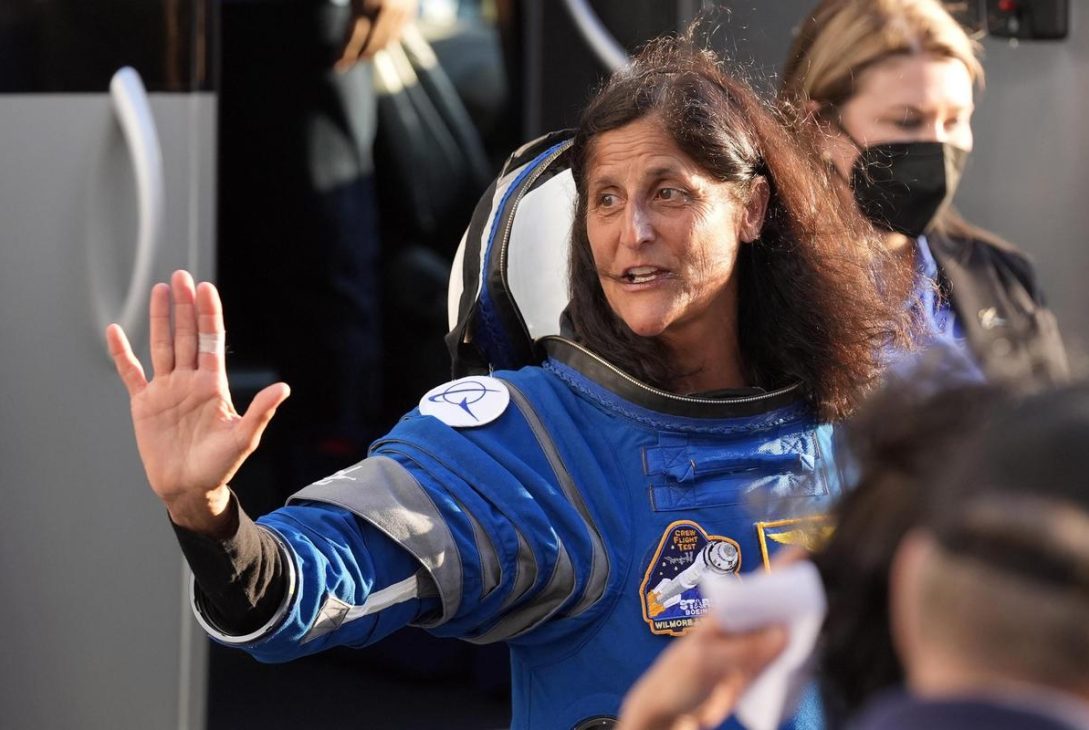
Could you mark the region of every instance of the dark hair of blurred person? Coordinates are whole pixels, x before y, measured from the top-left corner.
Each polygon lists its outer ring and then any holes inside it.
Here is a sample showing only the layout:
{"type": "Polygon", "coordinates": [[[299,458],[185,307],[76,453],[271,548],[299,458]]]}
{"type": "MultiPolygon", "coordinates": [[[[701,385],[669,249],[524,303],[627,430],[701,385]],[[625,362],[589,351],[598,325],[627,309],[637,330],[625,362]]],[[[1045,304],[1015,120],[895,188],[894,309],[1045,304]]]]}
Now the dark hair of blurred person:
{"type": "MultiPolygon", "coordinates": [[[[1089,559],[1089,384],[1082,383],[1003,404],[950,472],[936,484],[937,494],[925,523],[937,542],[933,560],[921,575],[919,602],[934,617],[921,626],[920,640],[998,676],[1089,694],[1089,559]]],[[[925,675],[911,680],[926,682],[925,675]]]]}
{"type": "MultiPolygon", "coordinates": [[[[930,504],[938,498],[935,475],[953,459],[966,440],[1010,394],[1003,386],[967,382],[967,372],[955,368],[956,374],[945,375],[966,381],[959,387],[938,389],[939,397],[927,397],[920,383],[932,383],[935,376],[920,374],[887,384],[856,415],[841,434],[844,451],[851,454],[851,470],[858,475],[852,490],[846,493],[835,509],[836,530],[825,546],[811,557],[821,572],[828,600],[828,612],[818,645],[818,675],[830,726],[840,726],[876,693],[904,682],[904,672],[893,645],[889,624],[889,573],[896,550],[906,534],[919,525],[930,504]]],[[[936,368],[937,355],[925,361],[923,368],[936,368]]]]}
{"type": "Polygon", "coordinates": [[[740,199],[749,196],[756,182],[766,180],[771,192],[761,237],[740,247],[732,285],[737,289],[739,349],[749,384],[770,390],[801,382],[807,397],[824,419],[847,415],[878,370],[875,354],[892,340],[889,323],[904,320],[901,305],[886,298],[872,280],[876,270],[895,267],[847,194],[834,185],[818,160],[784,128],[777,113],[738,78],[724,72],[713,53],[696,51],[691,36],[652,41],[627,69],[612,76],[584,111],[572,151],[572,165],[579,193],[571,261],[571,302],[569,311],[576,338],[631,375],[669,391],[675,371],[662,341],[635,335],[607,304],[587,232],[587,172],[594,160],[595,142],[602,134],[645,118],[656,118],[678,147],[717,181],[734,183],[740,199]]]}
{"type": "Polygon", "coordinates": [[[1083,383],[1027,395],[1012,385],[963,385],[926,395],[907,385],[885,390],[852,421],[847,438],[860,479],[837,508],[837,532],[816,558],[826,586],[830,608],[818,648],[820,680],[831,727],[840,726],[879,693],[905,682],[921,697],[987,694],[1011,682],[1089,695],[1089,627],[1083,619],[1089,609],[1089,421],[1089,384],[1083,383]],[[891,591],[906,536],[927,546],[909,580],[891,591]]]}
{"type": "Polygon", "coordinates": [[[979,431],[965,441],[962,451],[935,483],[936,495],[918,529],[908,535],[899,547],[891,569],[890,618],[894,642],[905,669],[910,695],[878,698],[857,722],[858,730],[961,727],[1074,730],[1089,727],[1089,553],[1089,449],[1089,384],[1082,383],[1009,401],[995,409],[979,431]]]}

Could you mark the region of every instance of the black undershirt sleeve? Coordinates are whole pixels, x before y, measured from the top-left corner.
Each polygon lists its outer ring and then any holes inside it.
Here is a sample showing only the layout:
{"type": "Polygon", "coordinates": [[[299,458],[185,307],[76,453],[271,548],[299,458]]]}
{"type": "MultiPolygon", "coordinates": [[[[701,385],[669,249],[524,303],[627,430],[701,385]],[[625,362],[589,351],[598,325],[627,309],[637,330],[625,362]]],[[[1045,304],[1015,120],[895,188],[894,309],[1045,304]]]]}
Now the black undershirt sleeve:
{"type": "Polygon", "coordinates": [[[225,538],[212,538],[171,523],[185,558],[194,574],[205,617],[223,633],[234,636],[242,636],[256,631],[270,621],[282,602],[288,588],[286,559],[274,538],[256,525],[238,504],[237,498],[232,495],[230,508],[236,520],[230,533],[225,538]]]}

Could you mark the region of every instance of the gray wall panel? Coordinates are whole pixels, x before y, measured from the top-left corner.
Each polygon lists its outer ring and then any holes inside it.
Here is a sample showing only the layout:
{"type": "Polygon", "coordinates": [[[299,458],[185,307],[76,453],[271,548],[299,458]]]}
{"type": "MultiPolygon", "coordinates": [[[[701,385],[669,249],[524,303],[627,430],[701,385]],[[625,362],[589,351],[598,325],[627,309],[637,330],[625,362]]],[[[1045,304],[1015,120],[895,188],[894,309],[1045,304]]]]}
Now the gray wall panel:
{"type": "MultiPolygon", "coordinates": [[[[203,725],[204,642],[193,635],[185,607],[182,562],[162,508],[147,487],[133,441],[127,399],[109,363],[92,302],[88,275],[100,264],[103,276],[127,274],[136,224],[129,167],[107,96],[5,96],[0,106],[0,329],[7,344],[0,366],[0,479],[5,491],[5,508],[0,514],[0,581],[7,590],[0,611],[5,657],[0,696],[5,728],[197,728],[203,725]]],[[[195,239],[200,273],[210,275],[214,96],[151,97],[164,155],[166,200],[162,254],[155,263],[157,279],[191,263],[195,239]]],[[[146,335],[134,337],[143,352],[146,335]]]]}

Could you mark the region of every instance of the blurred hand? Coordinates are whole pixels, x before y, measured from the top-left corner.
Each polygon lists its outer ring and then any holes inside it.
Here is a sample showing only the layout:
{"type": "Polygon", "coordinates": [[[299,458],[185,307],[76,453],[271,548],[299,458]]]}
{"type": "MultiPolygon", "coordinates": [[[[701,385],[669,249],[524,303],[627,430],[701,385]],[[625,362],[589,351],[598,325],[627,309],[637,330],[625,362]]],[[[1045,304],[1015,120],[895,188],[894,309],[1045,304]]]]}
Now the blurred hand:
{"type": "Polygon", "coordinates": [[[340,71],[348,70],[358,61],[371,58],[377,51],[400,39],[404,27],[416,17],[418,4],[418,0],[352,0],[353,16],[348,33],[348,37],[342,57],[335,64],[336,69],[340,71]]]}
{"type": "Polygon", "coordinates": [[[787,567],[801,561],[810,559],[813,555],[806,548],[798,546],[788,546],[779,550],[771,557],[770,564],[770,570],[774,571],[778,569],[787,567]]]}
{"type": "Polygon", "coordinates": [[[199,347],[199,336],[225,337],[222,308],[217,289],[207,281],[195,289],[189,272],[179,271],[173,274],[170,286],[160,283],[152,289],[150,307],[150,350],[154,378],[149,382],[121,327],[112,323],[106,332],[109,349],[119,375],[130,396],[132,416],[138,449],[152,489],[165,504],[175,524],[209,535],[221,534],[232,515],[226,514],[231,495],[227,483],[258,443],[262,432],[290,390],[281,382],[267,387],[256,396],[245,415],[240,416],[233,406],[228,388],[222,348],[199,347]],[[171,309],[175,325],[171,331],[171,309]]]}
{"type": "Polygon", "coordinates": [[[783,627],[775,626],[741,634],[725,632],[713,619],[704,619],[690,633],[672,643],[627,694],[624,700],[617,730],[697,730],[717,727],[731,714],[742,694],[751,683],[787,645],[787,632],[783,627]]]}

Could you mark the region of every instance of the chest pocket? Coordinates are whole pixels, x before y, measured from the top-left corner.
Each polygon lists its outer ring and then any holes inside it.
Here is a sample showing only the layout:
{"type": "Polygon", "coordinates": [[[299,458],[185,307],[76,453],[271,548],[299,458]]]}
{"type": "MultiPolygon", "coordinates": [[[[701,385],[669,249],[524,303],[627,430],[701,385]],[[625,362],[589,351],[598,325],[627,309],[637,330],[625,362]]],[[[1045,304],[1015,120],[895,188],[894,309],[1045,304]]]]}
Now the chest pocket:
{"type": "Polygon", "coordinates": [[[822,469],[818,468],[822,457],[817,440],[811,431],[760,439],[747,438],[724,443],[721,437],[712,438],[671,433],[660,433],[658,445],[644,448],[643,456],[644,474],[648,480],[651,506],[655,511],[664,512],[743,504],[757,515],[783,512],[786,500],[829,496],[830,489],[822,469]]]}

